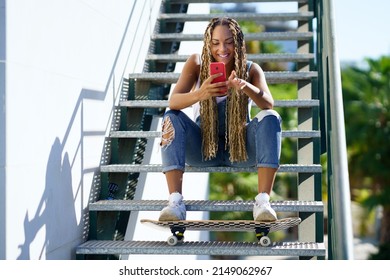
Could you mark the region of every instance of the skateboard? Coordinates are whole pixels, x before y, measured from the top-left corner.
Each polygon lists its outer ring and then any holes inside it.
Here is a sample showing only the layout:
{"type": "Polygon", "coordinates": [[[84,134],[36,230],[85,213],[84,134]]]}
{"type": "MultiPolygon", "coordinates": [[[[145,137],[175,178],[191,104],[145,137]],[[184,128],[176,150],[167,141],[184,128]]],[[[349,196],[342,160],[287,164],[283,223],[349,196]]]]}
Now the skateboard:
{"type": "Polygon", "coordinates": [[[141,219],[141,223],[152,225],[168,229],[170,229],[172,235],[167,239],[167,243],[173,246],[180,242],[184,242],[184,233],[186,230],[211,231],[254,231],[258,240],[260,245],[265,247],[271,245],[271,240],[267,235],[271,232],[282,230],[298,225],[302,220],[298,217],[282,218],[272,222],[261,222],[250,220],[192,220],[170,221],[162,221],[146,219],[141,219]]]}

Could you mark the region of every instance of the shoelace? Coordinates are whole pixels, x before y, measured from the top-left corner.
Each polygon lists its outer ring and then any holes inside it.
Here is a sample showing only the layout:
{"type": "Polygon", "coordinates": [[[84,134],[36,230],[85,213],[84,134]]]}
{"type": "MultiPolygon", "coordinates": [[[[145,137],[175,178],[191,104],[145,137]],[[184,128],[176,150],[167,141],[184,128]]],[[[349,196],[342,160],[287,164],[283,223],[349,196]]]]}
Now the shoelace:
{"type": "Polygon", "coordinates": [[[182,203],[181,202],[175,201],[171,201],[170,204],[171,207],[180,207],[178,206],[182,203]]]}
{"type": "Polygon", "coordinates": [[[270,207],[270,203],[268,202],[261,202],[263,203],[256,202],[255,205],[259,207],[270,207]]]}

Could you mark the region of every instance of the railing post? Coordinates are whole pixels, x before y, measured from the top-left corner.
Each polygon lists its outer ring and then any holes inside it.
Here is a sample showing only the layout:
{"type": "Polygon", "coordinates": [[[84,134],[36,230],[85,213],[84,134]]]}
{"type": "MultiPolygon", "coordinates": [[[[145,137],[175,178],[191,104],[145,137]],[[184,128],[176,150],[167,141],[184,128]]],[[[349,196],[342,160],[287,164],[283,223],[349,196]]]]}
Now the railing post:
{"type": "Polygon", "coordinates": [[[332,0],[323,1],[323,28],[322,33],[324,44],[323,64],[324,66],[324,92],[329,96],[325,97],[327,118],[327,137],[328,167],[328,175],[329,205],[328,210],[329,224],[328,231],[332,238],[329,241],[329,250],[332,250],[332,259],[353,259],[353,236],[351,214],[350,191],[347,155],[344,118],[340,65],[336,48],[335,16],[332,0]]]}

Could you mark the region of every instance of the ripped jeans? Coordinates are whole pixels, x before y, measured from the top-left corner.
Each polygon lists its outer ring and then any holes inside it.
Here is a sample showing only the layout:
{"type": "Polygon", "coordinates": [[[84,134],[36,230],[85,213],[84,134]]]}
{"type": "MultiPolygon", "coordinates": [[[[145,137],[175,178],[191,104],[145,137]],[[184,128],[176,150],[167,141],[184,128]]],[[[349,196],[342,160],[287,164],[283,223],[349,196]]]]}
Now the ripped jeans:
{"type": "Polygon", "coordinates": [[[163,135],[161,140],[161,144],[163,172],[174,170],[180,170],[184,171],[186,164],[196,167],[209,167],[218,166],[241,167],[259,167],[278,168],[279,164],[281,148],[281,118],[277,112],[273,110],[261,110],[247,125],[247,151],[248,157],[247,161],[232,163],[229,159],[229,152],[225,147],[225,102],[218,103],[219,133],[218,152],[215,158],[208,160],[203,159],[202,152],[202,142],[199,118],[196,123],[188,117],[184,112],[176,110],[170,110],[165,113],[163,120],[163,135]]]}

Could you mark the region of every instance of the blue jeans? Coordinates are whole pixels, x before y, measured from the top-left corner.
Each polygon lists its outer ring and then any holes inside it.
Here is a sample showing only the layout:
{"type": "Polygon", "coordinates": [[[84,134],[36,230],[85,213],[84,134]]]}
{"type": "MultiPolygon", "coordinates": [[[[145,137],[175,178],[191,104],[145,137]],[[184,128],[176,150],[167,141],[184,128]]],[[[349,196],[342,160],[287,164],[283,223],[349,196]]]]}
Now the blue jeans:
{"type": "Polygon", "coordinates": [[[199,119],[195,122],[189,118],[186,114],[178,110],[170,110],[165,113],[163,121],[163,125],[170,126],[171,129],[169,133],[163,137],[161,145],[163,172],[174,170],[180,170],[184,171],[186,164],[197,167],[227,166],[232,167],[259,167],[278,168],[279,164],[281,148],[281,118],[277,112],[273,110],[263,110],[258,113],[253,120],[247,123],[247,151],[248,157],[247,161],[234,163],[229,160],[229,151],[225,149],[225,102],[218,103],[219,133],[218,152],[215,158],[208,160],[203,159],[202,152],[202,142],[200,124],[199,119]]]}

